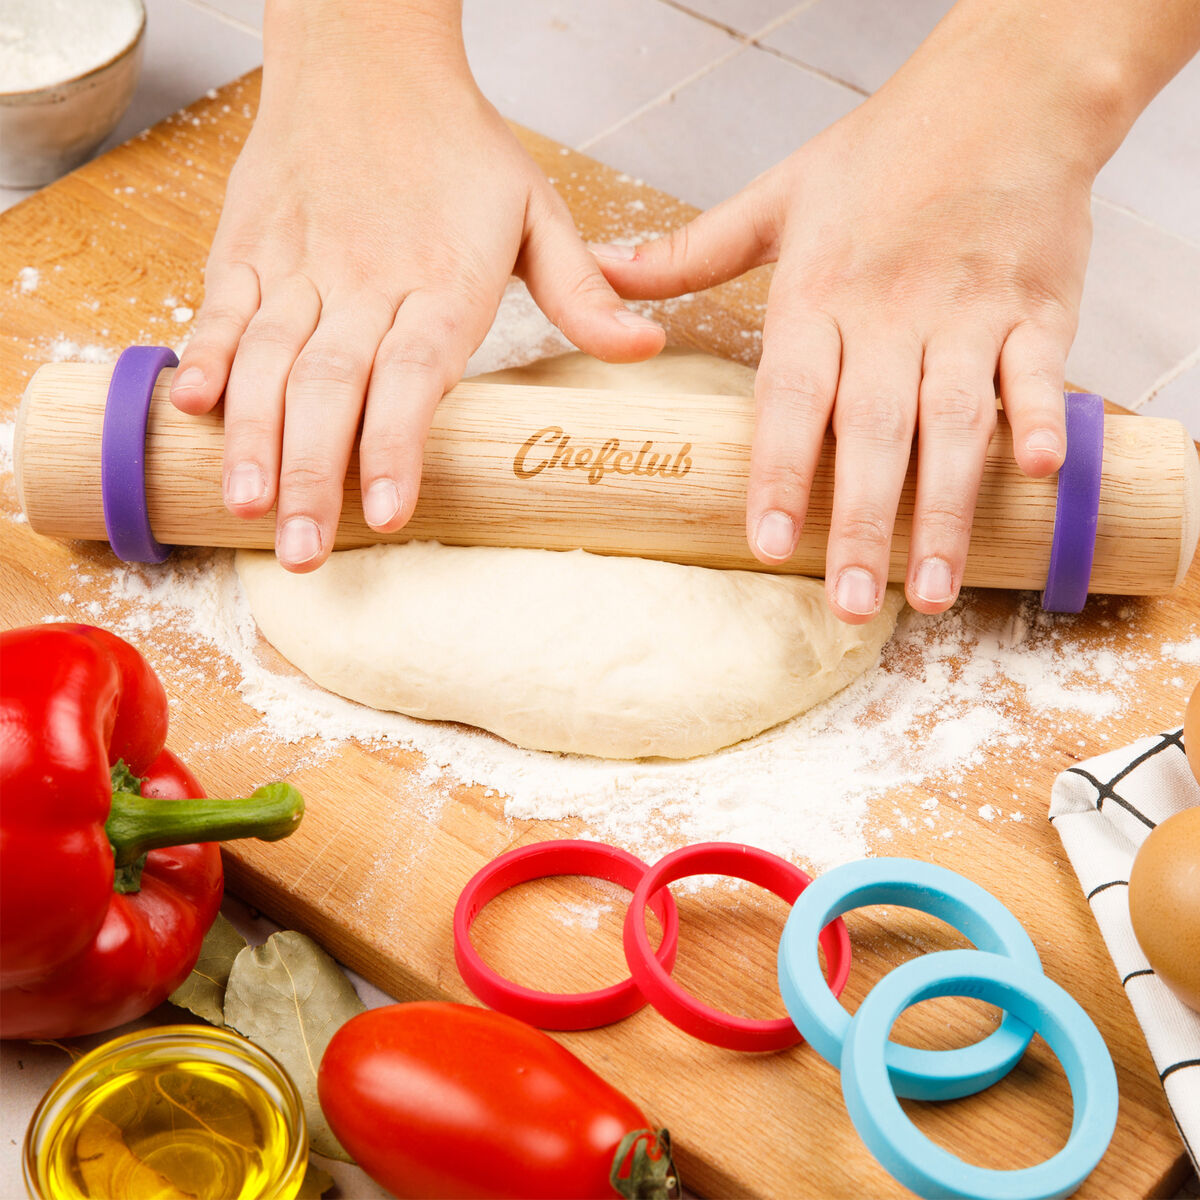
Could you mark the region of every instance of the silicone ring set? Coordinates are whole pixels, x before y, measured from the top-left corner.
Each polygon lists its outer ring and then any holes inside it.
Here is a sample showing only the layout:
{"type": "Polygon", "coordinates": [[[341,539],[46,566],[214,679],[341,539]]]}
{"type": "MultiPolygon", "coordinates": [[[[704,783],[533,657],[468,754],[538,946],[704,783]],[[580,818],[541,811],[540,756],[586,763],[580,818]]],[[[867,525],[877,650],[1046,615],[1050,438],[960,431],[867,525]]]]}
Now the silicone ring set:
{"type": "MultiPolygon", "coordinates": [[[[750,1051],[780,1050],[799,1043],[801,1036],[791,1019],[755,1020],[727,1014],[696,999],[671,978],[677,948],[678,914],[667,884],[694,874],[723,874],[760,885],[790,904],[812,883],[809,876],[791,863],[765,851],[732,843],[705,843],[681,848],[651,866],[623,850],[597,842],[564,840],[539,843],[509,851],[480,870],[462,890],[454,914],[455,956],[461,975],[474,994],[490,1006],[544,1029],[565,1031],[595,1028],[630,1016],[648,1002],[668,1020],[694,1037],[728,1049],[750,1051]],[[565,995],[528,989],[505,979],[487,965],[471,943],[469,931],[477,915],[488,902],[512,886],[552,875],[586,875],[616,883],[633,891],[625,919],[623,941],[630,977],[603,990],[565,995]],[[651,947],[643,913],[648,906],[660,920],[663,933],[657,952],[651,947]]],[[[828,987],[840,995],[851,966],[849,937],[843,922],[836,920],[813,936],[824,950],[830,973],[828,987]]]]}
{"type": "Polygon", "coordinates": [[[899,1181],[920,1196],[972,1200],[1040,1200],[1069,1195],[1100,1161],[1116,1126],[1118,1096],[1114,1067],[1103,1040],[1083,1008],[1063,989],[1044,976],[1034,945],[1015,917],[983,888],[950,870],[914,860],[878,857],[848,864],[820,876],[793,907],[779,944],[779,984],[789,1014],[811,1046],[840,1071],[844,1101],[857,1131],[878,1161],[899,1181]],[[991,1170],[968,1164],[930,1140],[914,1126],[896,1097],[941,1101],[975,1094],[1004,1077],[1020,1060],[1034,1033],[1041,1034],[1065,1069],[1075,1106],[1068,1145],[1041,1165],[1017,1170],[991,1170]],[[813,930],[856,907],[885,903],[919,910],[946,921],[970,939],[977,949],[935,952],[904,963],[877,982],[852,1017],[809,976],[816,955],[809,941],[813,930]],[[997,1030],[972,1046],[946,1051],[925,1051],[889,1041],[891,1028],[906,1007],[937,996],[968,996],[998,1005],[1006,1012],[997,1030]]]}
{"type": "Polygon", "coordinates": [[[1083,1009],[1062,989],[1044,976],[1033,942],[1015,917],[982,887],[947,869],[904,858],[867,859],[836,868],[813,881],[795,866],[765,851],[728,843],[695,844],[668,855],[653,867],[621,850],[592,841],[543,842],[509,852],[482,869],[462,891],[454,916],[455,957],[467,986],[487,1004],[545,1029],[589,1029],[628,1016],[648,1002],[679,1028],[715,1045],[741,1050],[776,1050],[804,1039],[840,1072],[846,1109],[868,1149],[897,1180],[923,1197],[959,1197],[963,1200],[1044,1200],[1070,1194],[1100,1161],[1115,1128],[1118,1101],[1115,1072],[1103,1040],[1083,1009]],[[632,977],[601,991],[563,996],[531,990],[505,980],[484,963],[469,939],[470,927],[482,907],[510,886],[555,874],[586,874],[632,889],[622,940],[632,977]],[[778,981],[790,1021],[753,1021],[720,1012],[698,1001],[671,979],[678,939],[678,916],[666,884],[694,874],[725,874],[756,883],[793,905],[778,948],[778,981]],[[1073,1128],[1065,1148],[1035,1167],[1000,1172],[967,1164],[920,1133],[896,1099],[944,1100],[971,1095],[1002,1079],[1020,1060],[1035,1032],[1042,1035],[1065,1069],[1074,1102],[1073,1128]],[[876,983],[852,1018],[837,1000],[850,969],[850,946],[841,914],[874,903],[917,909],[946,921],[971,940],[977,949],[936,952],[905,963],[876,983]],[[904,1009],[925,999],[948,995],[976,997],[1006,1010],[998,1028],[975,1045],[947,1051],[922,1050],[890,1041],[890,1031],[904,1009]],[[658,916],[664,934],[657,950],[652,952],[643,914],[647,906],[658,916]],[[822,974],[817,946],[824,948],[830,976],[822,974]]]}
{"type": "MultiPolygon", "coordinates": [[[[102,496],[106,527],[114,553],[124,561],[162,562],[170,552],[153,537],[146,507],[145,442],[149,409],[157,377],[163,368],[177,365],[176,355],[166,347],[132,346],[119,356],[110,382],[104,418],[101,453],[102,496]]],[[[1103,450],[1103,404],[1098,395],[1082,393],[1065,394],[1068,453],[1058,476],[1056,512],[1049,568],[1041,606],[1048,611],[1079,612],[1087,598],[1097,530],[1103,450]]]]}

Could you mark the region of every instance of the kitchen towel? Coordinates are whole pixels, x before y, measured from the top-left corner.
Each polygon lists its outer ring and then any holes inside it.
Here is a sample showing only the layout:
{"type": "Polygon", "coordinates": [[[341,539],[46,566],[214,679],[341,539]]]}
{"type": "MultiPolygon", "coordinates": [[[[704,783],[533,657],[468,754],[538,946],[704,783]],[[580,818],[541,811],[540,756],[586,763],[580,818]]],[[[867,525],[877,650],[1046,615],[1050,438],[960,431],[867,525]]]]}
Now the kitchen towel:
{"type": "Polygon", "coordinates": [[[1200,787],[1188,766],[1180,728],[1082,762],[1058,775],[1052,790],[1050,815],[1094,914],[1153,1057],[1186,1148],[1194,1164],[1200,1165],[1200,1015],[1183,1004],[1154,973],[1135,938],[1129,914],[1127,882],[1135,853],[1152,829],[1175,812],[1200,804],[1200,787]]]}

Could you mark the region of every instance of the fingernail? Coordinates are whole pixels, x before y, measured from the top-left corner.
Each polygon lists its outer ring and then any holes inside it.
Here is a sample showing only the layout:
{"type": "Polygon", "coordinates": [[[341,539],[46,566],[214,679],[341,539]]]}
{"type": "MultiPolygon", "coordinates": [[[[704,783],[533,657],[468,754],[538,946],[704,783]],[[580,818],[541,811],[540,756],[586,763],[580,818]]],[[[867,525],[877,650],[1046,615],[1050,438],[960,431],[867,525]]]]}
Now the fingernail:
{"type": "Polygon", "coordinates": [[[1026,438],[1025,445],[1026,449],[1031,452],[1048,452],[1056,455],[1061,452],[1061,440],[1058,434],[1048,429],[1036,430],[1026,438]]]}
{"type": "Polygon", "coordinates": [[[191,366],[174,376],[171,387],[172,391],[192,390],[202,388],[205,384],[206,377],[200,368],[191,366]]]}
{"type": "Polygon", "coordinates": [[[853,567],[843,571],[838,578],[835,591],[835,595],[838,605],[844,610],[855,615],[870,615],[876,611],[876,585],[872,575],[863,568],[853,567]]]}
{"type": "Polygon", "coordinates": [[[661,326],[653,320],[624,308],[615,311],[613,315],[615,320],[621,324],[632,329],[646,329],[661,330],[661,326]]]}
{"type": "Polygon", "coordinates": [[[321,538],[319,529],[315,522],[306,517],[290,518],[277,533],[276,549],[278,558],[287,562],[298,565],[309,561],[317,555],[321,548],[321,538]]]}
{"type": "Polygon", "coordinates": [[[940,558],[932,557],[923,560],[919,566],[914,583],[914,592],[920,599],[929,603],[944,603],[952,597],[952,576],[949,564],[940,558]]]}
{"type": "Polygon", "coordinates": [[[769,511],[759,519],[755,532],[755,541],[758,551],[765,557],[778,560],[788,559],[794,551],[797,535],[795,524],[788,515],[780,511],[769,511]]]}
{"type": "Polygon", "coordinates": [[[593,255],[598,258],[615,261],[631,261],[636,257],[638,249],[636,245],[608,244],[589,244],[588,248],[593,255]]]}
{"type": "Polygon", "coordinates": [[[400,495],[396,485],[392,480],[383,479],[375,482],[370,486],[364,498],[363,505],[364,515],[368,524],[373,527],[381,527],[387,524],[396,514],[400,506],[400,495]]]}
{"type": "Polygon", "coordinates": [[[266,480],[262,471],[255,463],[240,463],[231,470],[226,482],[225,491],[226,503],[240,505],[251,503],[261,498],[266,490],[266,480]]]}

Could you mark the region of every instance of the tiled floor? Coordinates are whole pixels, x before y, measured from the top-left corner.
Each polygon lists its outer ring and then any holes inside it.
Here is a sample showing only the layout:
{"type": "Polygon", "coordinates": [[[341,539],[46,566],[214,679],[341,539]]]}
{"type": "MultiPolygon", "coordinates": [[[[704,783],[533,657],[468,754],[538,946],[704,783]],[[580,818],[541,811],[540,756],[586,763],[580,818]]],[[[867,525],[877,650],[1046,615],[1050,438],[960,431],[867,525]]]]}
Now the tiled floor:
{"type": "MultiPolygon", "coordinates": [[[[482,87],[505,114],[703,207],[722,199],[849,109],[887,78],[951,4],[946,0],[699,0],[517,0],[466,0],[464,20],[470,59],[482,87]]],[[[1200,58],[1165,89],[1097,180],[1094,207],[1095,238],[1077,339],[1069,363],[1071,378],[1128,406],[1184,419],[1200,438],[1200,123],[1200,58]]],[[[148,0],[150,15],[145,71],[133,105],[112,141],[123,139],[260,62],[264,0],[148,0]]],[[[0,209],[24,195],[0,189],[0,209]]]]}

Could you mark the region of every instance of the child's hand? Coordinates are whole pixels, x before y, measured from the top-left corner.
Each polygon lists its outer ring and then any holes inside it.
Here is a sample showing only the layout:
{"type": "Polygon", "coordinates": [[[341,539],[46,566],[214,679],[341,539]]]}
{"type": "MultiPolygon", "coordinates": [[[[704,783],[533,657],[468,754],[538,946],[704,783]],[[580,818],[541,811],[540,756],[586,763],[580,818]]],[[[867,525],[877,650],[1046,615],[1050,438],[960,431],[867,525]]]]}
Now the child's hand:
{"type": "Polygon", "coordinates": [[[1072,78],[1076,103],[1053,103],[1035,79],[1007,86],[1002,62],[989,52],[982,33],[968,26],[919,54],[879,93],[742,191],[675,234],[639,248],[594,247],[609,279],[625,297],[665,297],[711,285],[776,259],[756,388],[757,418],[748,501],[747,536],[761,562],[780,562],[793,553],[824,434],[830,423],[837,438],[835,497],[827,559],[827,595],[839,618],[864,622],[880,609],[901,486],[917,432],[918,483],[906,584],[908,602],[925,613],[946,609],[959,591],[986,447],[996,419],[996,382],[1013,431],[1015,460],[1029,475],[1044,476],[1059,468],[1065,452],[1063,391],[1065,359],[1074,333],[1090,241],[1089,191],[1104,140],[1082,135],[1081,120],[1091,116],[1085,82],[1072,78]]]}
{"type": "Polygon", "coordinates": [[[451,47],[411,29],[400,48],[383,44],[365,19],[319,30],[303,27],[301,5],[283,31],[268,26],[268,55],[260,113],[232,176],[206,273],[206,297],[172,387],[172,401],[185,412],[206,412],[225,394],[224,496],[231,511],[253,518],[277,505],[276,552],[283,566],[303,572],[321,565],[332,548],[351,448],[362,418],[360,457],[364,513],[374,529],[394,531],[407,521],[417,499],[423,446],[433,411],[489,328],[513,267],[544,311],[577,346],[603,359],[625,361],[650,357],[664,344],[662,329],[625,309],[580,241],[565,205],[470,78],[455,27],[451,47]],[[338,38],[353,34],[357,44],[339,49],[338,38]]]}

